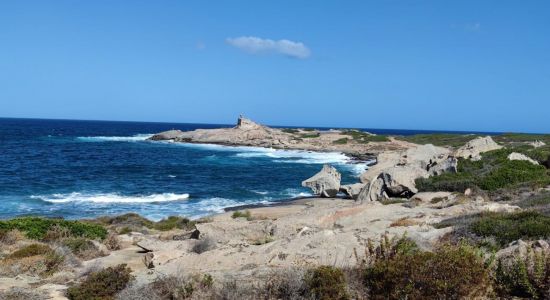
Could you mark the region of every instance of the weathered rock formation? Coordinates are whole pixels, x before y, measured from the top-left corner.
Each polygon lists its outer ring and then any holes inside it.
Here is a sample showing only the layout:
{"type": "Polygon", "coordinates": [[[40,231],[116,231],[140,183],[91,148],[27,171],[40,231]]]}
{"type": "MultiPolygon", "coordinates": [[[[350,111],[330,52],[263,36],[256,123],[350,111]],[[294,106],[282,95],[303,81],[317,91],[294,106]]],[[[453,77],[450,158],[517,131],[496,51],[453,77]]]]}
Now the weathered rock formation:
{"type": "Polygon", "coordinates": [[[368,190],[361,191],[358,197],[358,201],[378,201],[385,198],[396,197],[402,197],[409,198],[417,192],[415,184],[415,179],[420,178],[424,178],[445,172],[456,172],[457,164],[456,158],[450,156],[450,151],[445,148],[430,145],[420,145],[401,152],[386,152],[378,156],[378,164],[370,167],[361,177],[361,181],[368,184],[368,190]]]}
{"type": "Polygon", "coordinates": [[[515,152],[508,154],[508,159],[511,160],[518,160],[527,161],[535,165],[539,165],[539,163],[523,154],[515,152]]]}
{"type": "Polygon", "coordinates": [[[481,153],[488,152],[488,151],[497,150],[503,147],[499,145],[489,136],[485,137],[479,137],[470,141],[466,144],[455,151],[454,156],[468,159],[477,160],[481,160],[481,153]]]}
{"type": "Polygon", "coordinates": [[[335,197],[340,190],[340,186],[341,174],[333,167],[329,165],[324,165],[321,171],[310,178],[302,182],[302,186],[311,188],[314,194],[323,197],[335,197]]]}
{"type": "Polygon", "coordinates": [[[341,185],[340,188],[340,192],[344,193],[347,197],[352,199],[357,200],[361,191],[365,186],[365,184],[361,183],[354,183],[356,184],[341,185]]]}

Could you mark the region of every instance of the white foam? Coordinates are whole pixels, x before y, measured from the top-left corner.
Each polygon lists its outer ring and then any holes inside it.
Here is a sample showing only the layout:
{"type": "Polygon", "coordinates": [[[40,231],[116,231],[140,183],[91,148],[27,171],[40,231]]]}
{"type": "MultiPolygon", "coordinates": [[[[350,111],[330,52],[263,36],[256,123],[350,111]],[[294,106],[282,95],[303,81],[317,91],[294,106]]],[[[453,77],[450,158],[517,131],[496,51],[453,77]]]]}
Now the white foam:
{"type": "Polygon", "coordinates": [[[174,175],[171,175],[171,174],[167,176],[170,178],[175,178],[178,176],[174,175]]]}
{"type": "Polygon", "coordinates": [[[135,134],[137,135],[129,136],[95,136],[81,137],[77,137],[78,140],[90,142],[135,142],[144,141],[153,136],[153,134],[135,134]]]}
{"type": "Polygon", "coordinates": [[[288,163],[318,164],[332,163],[335,164],[343,164],[348,163],[351,159],[343,153],[337,152],[317,152],[297,150],[287,150],[265,149],[265,151],[260,151],[256,150],[249,152],[243,152],[236,154],[237,157],[248,158],[257,158],[261,157],[274,158],[275,162],[288,163]]]}
{"type": "Polygon", "coordinates": [[[185,200],[189,198],[189,194],[181,194],[169,193],[155,194],[140,196],[125,196],[113,193],[101,194],[86,194],[75,192],[67,194],[37,195],[34,195],[30,198],[42,200],[46,202],[55,203],[83,202],[102,203],[144,203],[167,202],[172,201],[185,200]]]}

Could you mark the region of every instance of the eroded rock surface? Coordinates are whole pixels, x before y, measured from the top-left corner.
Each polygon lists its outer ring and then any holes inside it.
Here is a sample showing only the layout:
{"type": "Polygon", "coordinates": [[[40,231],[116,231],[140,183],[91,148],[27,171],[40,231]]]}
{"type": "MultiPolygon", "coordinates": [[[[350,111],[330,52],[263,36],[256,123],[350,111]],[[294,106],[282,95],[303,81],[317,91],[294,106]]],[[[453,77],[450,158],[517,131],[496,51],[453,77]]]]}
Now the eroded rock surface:
{"type": "Polygon", "coordinates": [[[333,167],[329,165],[324,165],[321,171],[310,178],[302,182],[302,186],[310,188],[314,194],[323,197],[335,197],[340,190],[340,186],[341,174],[333,167]]]}
{"type": "Polygon", "coordinates": [[[503,147],[499,145],[489,136],[484,137],[479,137],[470,141],[466,144],[455,151],[454,156],[468,159],[477,160],[481,160],[481,154],[488,151],[497,150],[503,147]]]}

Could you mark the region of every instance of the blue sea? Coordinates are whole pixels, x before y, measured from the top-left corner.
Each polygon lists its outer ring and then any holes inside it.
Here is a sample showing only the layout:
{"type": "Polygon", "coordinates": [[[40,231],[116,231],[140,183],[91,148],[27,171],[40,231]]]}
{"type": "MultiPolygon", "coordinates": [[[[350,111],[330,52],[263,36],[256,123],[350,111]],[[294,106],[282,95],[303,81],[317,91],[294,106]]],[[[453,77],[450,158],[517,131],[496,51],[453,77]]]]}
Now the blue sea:
{"type": "MultiPolygon", "coordinates": [[[[317,153],[305,151],[290,151],[248,147],[239,147],[146,141],[152,134],[170,129],[191,130],[199,128],[211,128],[230,127],[225,125],[57,120],[17,119],[0,119],[0,218],[28,215],[71,218],[86,218],[135,212],[155,220],[172,215],[194,218],[221,212],[224,208],[248,204],[271,203],[311,195],[309,190],[301,187],[301,181],[318,172],[324,163],[332,163],[342,174],[344,183],[357,182],[359,175],[367,165],[352,163],[351,159],[340,153],[317,153]]],[[[420,131],[370,130],[377,133],[414,134],[420,131]]]]}

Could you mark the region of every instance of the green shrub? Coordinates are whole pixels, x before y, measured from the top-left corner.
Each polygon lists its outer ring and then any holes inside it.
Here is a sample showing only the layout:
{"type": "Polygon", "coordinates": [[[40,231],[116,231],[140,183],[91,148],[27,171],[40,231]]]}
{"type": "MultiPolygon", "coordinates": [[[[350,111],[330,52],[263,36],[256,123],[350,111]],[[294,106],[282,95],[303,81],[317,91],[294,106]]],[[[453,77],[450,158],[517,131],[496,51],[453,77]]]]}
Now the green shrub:
{"type": "Polygon", "coordinates": [[[320,136],[320,133],[308,133],[306,134],[301,134],[300,137],[303,138],[316,138],[320,136]]]}
{"type": "Polygon", "coordinates": [[[544,179],[548,180],[547,170],[542,166],[533,164],[526,161],[514,160],[516,161],[508,161],[504,163],[498,168],[492,171],[482,178],[478,185],[485,190],[495,190],[506,187],[512,186],[519,183],[530,182],[536,182],[540,181],[544,184],[549,181],[544,182],[544,179]]]}
{"type": "Polygon", "coordinates": [[[154,222],[143,217],[136,213],[127,213],[122,215],[116,216],[106,216],[97,218],[97,221],[103,224],[108,225],[115,225],[131,227],[143,227],[152,228],[154,222]]]}
{"type": "Polygon", "coordinates": [[[405,136],[401,136],[397,138],[399,139],[418,144],[432,144],[438,146],[449,146],[457,148],[463,146],[469,141],[480,136],[470,134],[466,135],[460,134],[415,134],[417,135],[405,136]]]}
{"type": "Polygon", "coordinates": [[[107,231],[103,226],[86,222],[78,221],[71,221],[60,219],[52,219],[37,217],[22,217],[16,218],[10,220],[0,221],[0,229],[8,230],[17,229],[24,233],[28,238],[41,240],[45,237],[47,232],[54,227],[66,228],[71,235],[77,237],[84,237],[92,239],[96,239],[97,238],[102,239],[106,237],[107,231]]]}
{"type": "Polygon", "coordinates": [[[126,266],[126,264],[121,264],[114,267],[109,267],[100,271],[91,274],[81,283],[68,288],[67,293],[67,297],[72,300],[104,299],[114,299],[114,296],[120,291],[124,289],[133,278],[131,274],[131,269],[126,266]]]}
{"type": "Polygon", "coordinates": [[[550,176],[547,170],[542,166],[533,164],[526,161],[511,161],[506,157],[515,150],[512,149],[503,148],[498,150],[490,151],[482,154],[482,160],[474,161],[467,159],[458,159],[458,173],[446,173],[428,178],[420,178],[415,180],[417,188],[421,191],[439,191],[462,192],[469,188],[473,189],[478,187],[484,190],[491,191],[507,188],[514,188],[521,185],[529,185],[535,187],[544,186],[550,184],[550,176]]]}
{"type": "Polygon", "coordinates": [[[194,229],[195,222],[194,224],[194,222],[189,220],[189,219],[176,216],[169,216],[168,218],[160,220],[160,221],[154,223],[153,228],[161,231],[165,231],[173,229],[194,229]]]}
{"type": "Polygon", "coordinates": [[[374,263],[366,268],[364,278],[367,287],[372,298],[399,299],[453,299],[484,296],[490,283],[489,272],[485,265],[481,255],[471,247],[466,245],[455,246],[445,245],[432,252],[425,252],[415,251],[403,253],[377,259],[374,263]]]}
{"type": "Polygon", "coordinates": [[[285,129],[282,129],[282,132],[293,134],[297,133],[300,131],[297,129],[287,128],[283,128],[285,129]]]}
{"type": "Polygon", "coordinates": [[[550,237],[550,217],[544,215],[538,212],[532,211],[523,211],[525,212],[505,213],[485,213],[481,215],[479,219],[474,222],[470,225],[470,230],[478,236],[487,237],[494,237],[502,246],[519,239],[545,239],[550,237]]]}
{"type": "Polygon", "coordinates": [[[8,256],[8,259],[17,259],[38,255],[44,255],[52,251],[53,251],[48,245],[42,244],[31,244],[15,251],[8,256]]]}
{"type": "Polygon", "coordinates": [[[130,227],[126,226],[122,228],[118,231],[119,236],[120,235],[128,234],[132,232],[132,229],[130,227]]]}
{"type": "Polygon", "coordinates": [[[335,140],[331,143],[340,145],[344,144],[347,144],[348,142],[348,138],[343,138],[335,140]]]}
{"type": "Polygon", "coordinates": [[[85,252],[86,251],[91,250],[95,250],[96,248],[93,242],[87,239],[83,238],[68,238],[70,239],[63,240],[62,244],[70,249],[74,254],[78,255],[85,252]]]}
{"type": "Polygon", "coordinates": [[[328,300],[337,299],[351,299],[346,289],[346,283],[344,274],[341,269],[329,266],[320,266],[308,272],[305,277],[306,284],[309,288],[311,294],[314,295],[315,299],[324,299],[328,300]]]}
{"type": "Polygon", "coordinates": [[[250,221],[251,219],[252,221],[252,216],[250,211],[247,210],[243,212],[241,211],[235,211],[231,216],[233,219],[238,218],[245,218],[250,221]]]}
{"type": "Polygon", "coordinates": [[[351,136],[354,141],[360,143],[378,142],[382,142],[389,141],[388,137],[384,135],[375,135],[367,133],[362,131],[356,130],[346,130],[341,132],[341,135],[346,135],[351,136]]]}
{"type": "Polygon", "coordinates": [[[538,252],[528,253],[523,257],[516,257],[514,261],[510,262],[499,259],[495,273],[495,281],[498,293],[502,296],[506,298],[510,296],[534,299],[547,299],[550,288],[550,258],[544,253],[538,252]]]}

